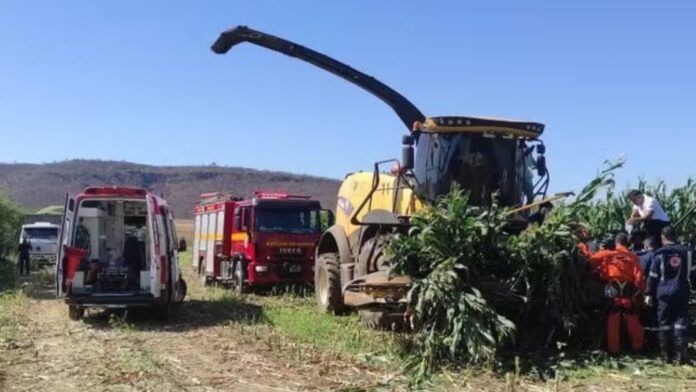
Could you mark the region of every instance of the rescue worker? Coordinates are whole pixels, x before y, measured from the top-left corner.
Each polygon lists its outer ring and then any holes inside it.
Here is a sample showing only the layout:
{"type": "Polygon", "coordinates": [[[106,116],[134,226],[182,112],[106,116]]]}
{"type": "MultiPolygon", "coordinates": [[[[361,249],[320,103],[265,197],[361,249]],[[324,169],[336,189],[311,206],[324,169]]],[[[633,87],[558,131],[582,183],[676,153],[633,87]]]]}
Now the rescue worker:
{"type": "MultiPolygon", "coordinates": [[[[645,347],[647,352],[656,352],[657,348],[657,333],[658,329],[657,320],[657,315],[655,307],[650,307],[646,306],[642,308],[641,315],[641,320],[645,333],[645,347]]],[[[655,239],[651,237],[648,237],[643,240],[642,250],[637,252],[636,253],[640,260],[641,269],[646,280],[646,287],[649,276],[653,253],[655,251],[656,245],[655,239]]]]}
{"type": "Polygon", "coordinates": [[[22,242],[18,246],[17,250],[19,254],[18,264],[20,275],[24,274],[28,275],[30,271],[30,251],[33,250],[31,243],[26,239],[28,238],[23,238],[22,242]]]}
{"type": "Polygon", "coordinates": [[[690,292],[689,276],[691,271],[692,253],[686,246],[677,244],[674,230],[668,226],[662,229],[662,239],[664,246],[652,254],[645,305],[653,306],[657,300],[658,339],[662,360],[669,363],[674,355],[675,362],[679,364],[686,364],[688,313],[688,304],[690,292]]]}
{"type": "MultiPolygon", "coordinates": [[[[621,348],[621,320],[624,319],[633,351],[638,351],[642,348],[644,341],[644,332],[637,313],[637,307],[635,301],[635,296],[643,291],[644,285],[643,276],[638,257],[627,249],[628,237],[626,233],[618,233],[615,238],[613,249],[605,249],[593,254],[589,260],[591,266],[597,269],[602,280],[607,283],[605,287],[605,295],[610,301],[606,322],[607,348],[609,353],[618,353],[621,348]]],[[[604,247],[612,247],[609,243],[604,247]]]]}
{"type": "Polygon", "coordinates": [[[632,225],[643,223],[648,236],[654,238],[661,247],[661,230],[670,224],[670,219],[660,204],[655,198],[648,196],[637,190],[632,190],[628,192],[628,197],[634,205],[628,223],[632,225]]]}

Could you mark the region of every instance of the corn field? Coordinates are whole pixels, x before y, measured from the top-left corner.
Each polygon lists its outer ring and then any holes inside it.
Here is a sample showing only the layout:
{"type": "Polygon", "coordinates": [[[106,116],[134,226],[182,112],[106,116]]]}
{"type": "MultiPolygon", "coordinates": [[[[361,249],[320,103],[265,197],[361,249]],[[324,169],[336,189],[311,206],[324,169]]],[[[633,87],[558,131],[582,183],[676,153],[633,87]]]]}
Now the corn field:
{"type": "MultiPolygon", "coordinates": [[[[392,262],[392,273],[409,275],[414,281],[407,298],[417,333],[413,335],[413,343],[420,348],[410,364],[419,378],[425,377],[440,364],[490,364],[504,352],[552,351],[558,346],[583,350],[600,348],[602,341],[603,325],[596,321],[602,319],[603,285],[577,250],[580,223],[597,239],[622,230],[632,208],[625,191],[617,192],[613,175],[623,162],[608,165],[571,200],[553,208],[541,225],[534,225],[519,233],[510,233],[507,224],[509,220],[507,209],[494,205],[484,208],[470,206],[465,192],[457,188],[412,218],[413,227],[407,235],[397,235],[387,249],[392,262]]],[[[669,191],[663,181],[651,186],[642,180],[637,188],[658,199],[679,227],[683,240],[693,243],[696,225],[696,216],[688,213],[696,203],[696,182],[690,178],[686,184],[669,191]]]]}

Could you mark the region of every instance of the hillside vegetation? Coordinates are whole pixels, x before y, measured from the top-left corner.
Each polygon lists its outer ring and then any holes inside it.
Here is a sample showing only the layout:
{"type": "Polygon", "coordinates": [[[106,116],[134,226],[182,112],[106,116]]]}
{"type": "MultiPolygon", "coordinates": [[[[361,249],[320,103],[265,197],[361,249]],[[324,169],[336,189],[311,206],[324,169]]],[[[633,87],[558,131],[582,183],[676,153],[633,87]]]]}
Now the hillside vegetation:
{"type": "Polygon", "coordinates": [[[177,217],[189,219],[192,215],[192,208],[202,192],[229,191],[240,197],[248,197],[256,190],[271,190],[305,194],[309,194],[319,200],[326,208],[335,208],[336,194],[341,181],[333,179],[279,172],[265,171],[234,167],[206,166],[152,166],[125,162],[90,160],[72,160],[46,164],[0,164],[0,188],[5,190],[16,201],[27,208],[38,209],[50,205],[63,204],[65,192],[76,193],[88,186],[99,185],[124,185],[144,187],[164,196],[173,206],[177,217]]]}

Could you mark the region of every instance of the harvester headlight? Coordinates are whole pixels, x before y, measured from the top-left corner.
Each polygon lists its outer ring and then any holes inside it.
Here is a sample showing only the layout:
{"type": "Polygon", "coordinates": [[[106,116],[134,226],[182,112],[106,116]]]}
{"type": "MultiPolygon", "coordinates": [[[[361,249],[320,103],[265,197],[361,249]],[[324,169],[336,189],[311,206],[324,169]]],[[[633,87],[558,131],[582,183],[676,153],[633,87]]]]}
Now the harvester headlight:
{"type": "Polygon", "coordinates": [[[263,273],[268,272],[268,266],[264,265],[259,265],[255,266],[255,272],[261,272],[263,273]]]}

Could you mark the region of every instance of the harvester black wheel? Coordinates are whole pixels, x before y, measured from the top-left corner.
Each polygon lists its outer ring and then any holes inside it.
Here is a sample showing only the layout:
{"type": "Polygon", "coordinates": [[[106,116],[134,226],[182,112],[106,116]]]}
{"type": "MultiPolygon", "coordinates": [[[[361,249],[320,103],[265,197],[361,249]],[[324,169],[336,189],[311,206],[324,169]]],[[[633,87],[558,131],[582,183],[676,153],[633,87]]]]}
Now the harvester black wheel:
{"type": "Polygon", "coordinates": [[[361,248],[359,253],[355,276],[358,277],[381,270],[388,268],[388,263],[384,254],[384,250],[387,242],[388,237],[384,235],[378,235],[367,240],[361,248]]]}
{"type": "Polygon", "coordinates": [[[315,295],[318,307],[321,311],[329,313],[340,314],[344,309],[343,297],[341,287],[339,261],[337,253],[324,253],[318,256],[315,268],[315,295]]]}
{"type": "Polygon", "coordinates": [[[405,321],[403,313],[393,312],[388,309],[369,308],[367,309],[360,309],[358,312],[361,322],[371,328],[390,331],[402,331],[406,329],[407,325],[405,321]]]}

